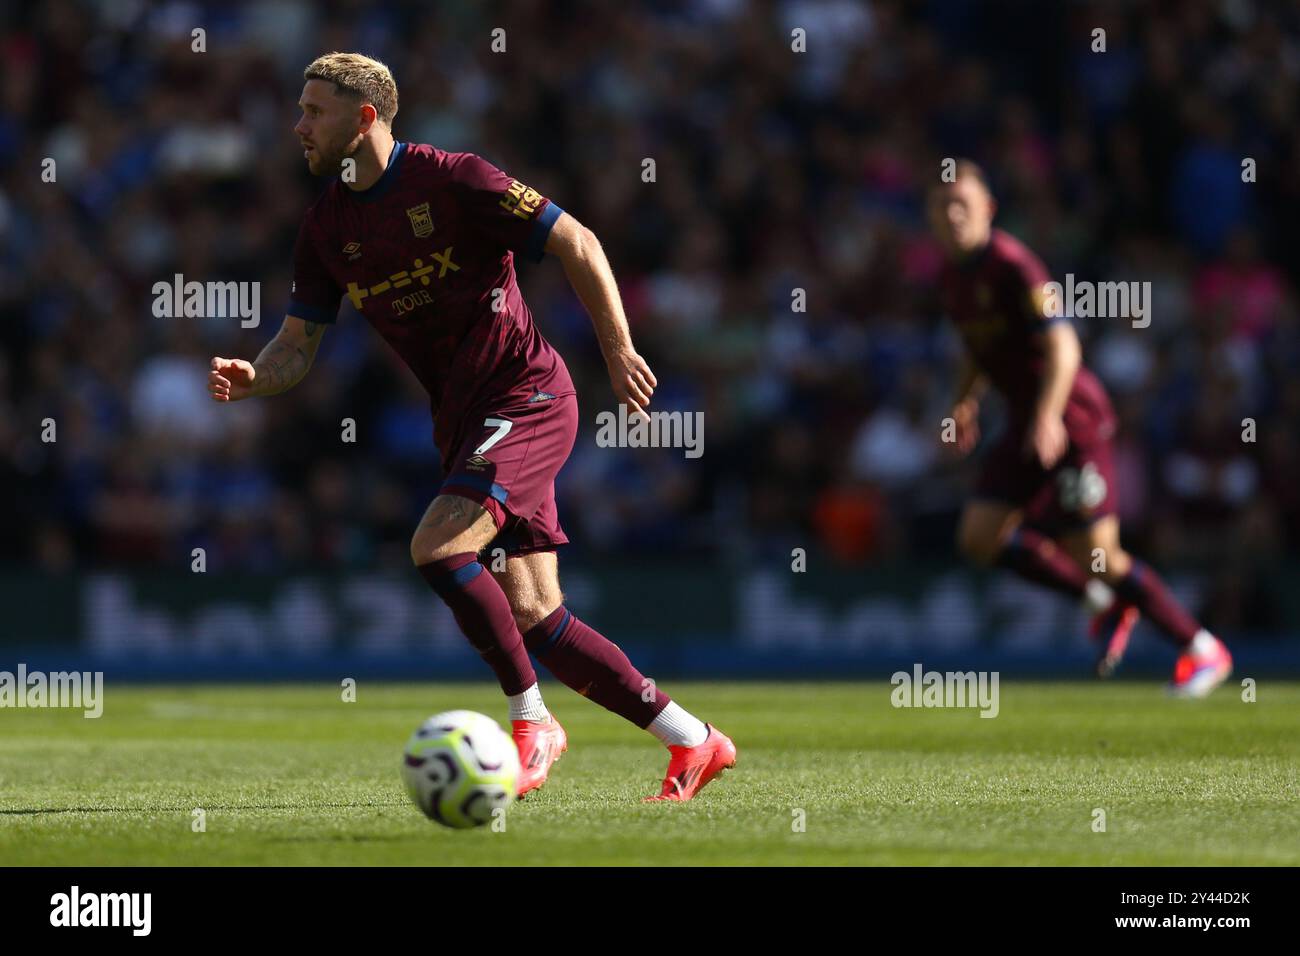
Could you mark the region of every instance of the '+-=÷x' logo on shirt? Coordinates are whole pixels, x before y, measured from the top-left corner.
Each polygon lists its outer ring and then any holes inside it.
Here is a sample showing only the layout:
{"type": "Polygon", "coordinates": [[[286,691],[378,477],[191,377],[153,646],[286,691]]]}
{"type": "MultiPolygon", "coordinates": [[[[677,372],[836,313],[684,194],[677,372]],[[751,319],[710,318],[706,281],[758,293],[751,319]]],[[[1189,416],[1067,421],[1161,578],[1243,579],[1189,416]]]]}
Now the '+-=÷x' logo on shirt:
{"type": "MultiPolygon", "coordinates": [[[[399,289],[412,284],[417,278],[423,287],[430,284],[430,275],[434,270],[434,265],[425,265],[422,258],[415,258],[413,269],[392,274],[389,278],[366,289],[358,286],[356,282],[348,282],[347,295],[354,307],[360,310],[362,301],[369,296],[379,295],[392,289],[399,289]]],[[[433,253],[432,260],[440,265],[437,278],[442,279],[449,271],[460,271],[460,266],[454,263],[451,258],[453,247],[449,246],[441,253],[433,253]]]]}

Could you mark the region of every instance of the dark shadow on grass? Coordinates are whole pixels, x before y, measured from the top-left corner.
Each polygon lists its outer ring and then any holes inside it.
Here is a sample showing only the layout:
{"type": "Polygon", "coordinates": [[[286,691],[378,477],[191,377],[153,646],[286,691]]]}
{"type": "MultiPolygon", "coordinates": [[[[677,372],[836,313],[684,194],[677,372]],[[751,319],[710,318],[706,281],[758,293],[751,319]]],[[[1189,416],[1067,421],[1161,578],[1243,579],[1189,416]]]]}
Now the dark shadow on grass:
{"type": "MultiPolygon", "coordinates": [[[[197,808],[191,805],[180,807],[157,807],[153,806],[133,807],[84,807],[0,809],[0,815],[27,815],[73,813],[120,813],[175,812],[188,813],[197,808]]],[[[340,804],[282,805],[220,805],[210,804],[200,808],[206,811],[257,810],[357,809],[407,806],[408,801],[395,801],[386,803],[367,803],[363,804],[349,803],[340,804]]]]}

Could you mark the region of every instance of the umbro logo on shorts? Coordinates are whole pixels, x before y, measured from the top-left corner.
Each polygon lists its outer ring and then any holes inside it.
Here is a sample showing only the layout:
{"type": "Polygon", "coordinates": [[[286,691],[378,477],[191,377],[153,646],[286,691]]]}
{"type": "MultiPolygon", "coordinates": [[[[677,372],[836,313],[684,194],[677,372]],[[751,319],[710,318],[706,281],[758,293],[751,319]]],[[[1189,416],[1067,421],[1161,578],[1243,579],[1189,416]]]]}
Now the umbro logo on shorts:
{"type": "Polygon", "coordinates": [[[466,460],[466,468],[473,470],[481,470],[492,463],[479,453],[466,460]]]}
{"type": "Polygon", "coordinates": [[[555,395],[543,391],[539,391],[527,401],[530,403],[534,403],[554,399],[555,395]]]}

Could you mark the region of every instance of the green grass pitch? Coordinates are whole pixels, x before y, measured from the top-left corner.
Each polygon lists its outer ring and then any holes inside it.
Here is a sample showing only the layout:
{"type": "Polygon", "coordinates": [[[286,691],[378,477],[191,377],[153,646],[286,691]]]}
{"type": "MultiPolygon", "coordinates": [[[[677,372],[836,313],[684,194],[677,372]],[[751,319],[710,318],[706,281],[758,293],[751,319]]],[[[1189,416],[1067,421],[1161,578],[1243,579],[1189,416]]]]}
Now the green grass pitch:
{"type": "Polygon", "coordinates": [[[0,861],[13,865],[415,865],[818,864],[1299,865],[1300,684],[1260,681],[1257,702],[1245,703],[1233,682],[1204,701],[1169,700],[1155,681],[1103,684],[1002,682],[1000,716],[983,720],[975,710],[893,709],[886,680],[853,683],[676,683],[666,687],[683,705],[726,730],[739,747],[739,764],[686,805],[642,804],[641,796],[657,791],[668,755],[651,737],[557,685],[543,684],[547,701],[569,732],[570,748],[544,789],[511,808],[505,830],[448,831],[428,821],[407,801],[398,773],[402,744],[424,717],[440,710],[469,707],[504,721],[504,701],[486,684],[398,685],[360,682],[355,703],[343,703],[337,685],[107,686],[103,718],[85,720],[77,710],[0,710],[0,861]],[[206,811],[206,832],[192,832],[192,809],[206,811]],[[1097,808],[1105,811],[1106,832],[1093,832],[1097,808]]]}

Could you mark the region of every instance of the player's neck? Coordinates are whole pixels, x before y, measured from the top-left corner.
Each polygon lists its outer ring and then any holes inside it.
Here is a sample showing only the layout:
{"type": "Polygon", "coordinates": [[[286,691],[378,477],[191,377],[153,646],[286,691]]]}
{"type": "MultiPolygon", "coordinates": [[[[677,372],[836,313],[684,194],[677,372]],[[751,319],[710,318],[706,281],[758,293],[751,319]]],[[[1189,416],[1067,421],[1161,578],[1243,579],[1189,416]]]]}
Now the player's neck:
{"type": "Polygon", "coordinates": [[[963,264],[973,263],[981,258],[988,248],[992,240],[992,228],[983,236],[982,240],[968,248],[960,251],[957,257],[958,261],[963,264]]]}
{"type": "Polygon", "coordinates": [[[365,138],[355,154],[356,166],[355,181],[351,182],[344,178],[344,184],[354,191],[364,191],[373,186],[382,176],[388,167],[392,153],[396,146],[396,141],[389,132],[365,138]]]}

